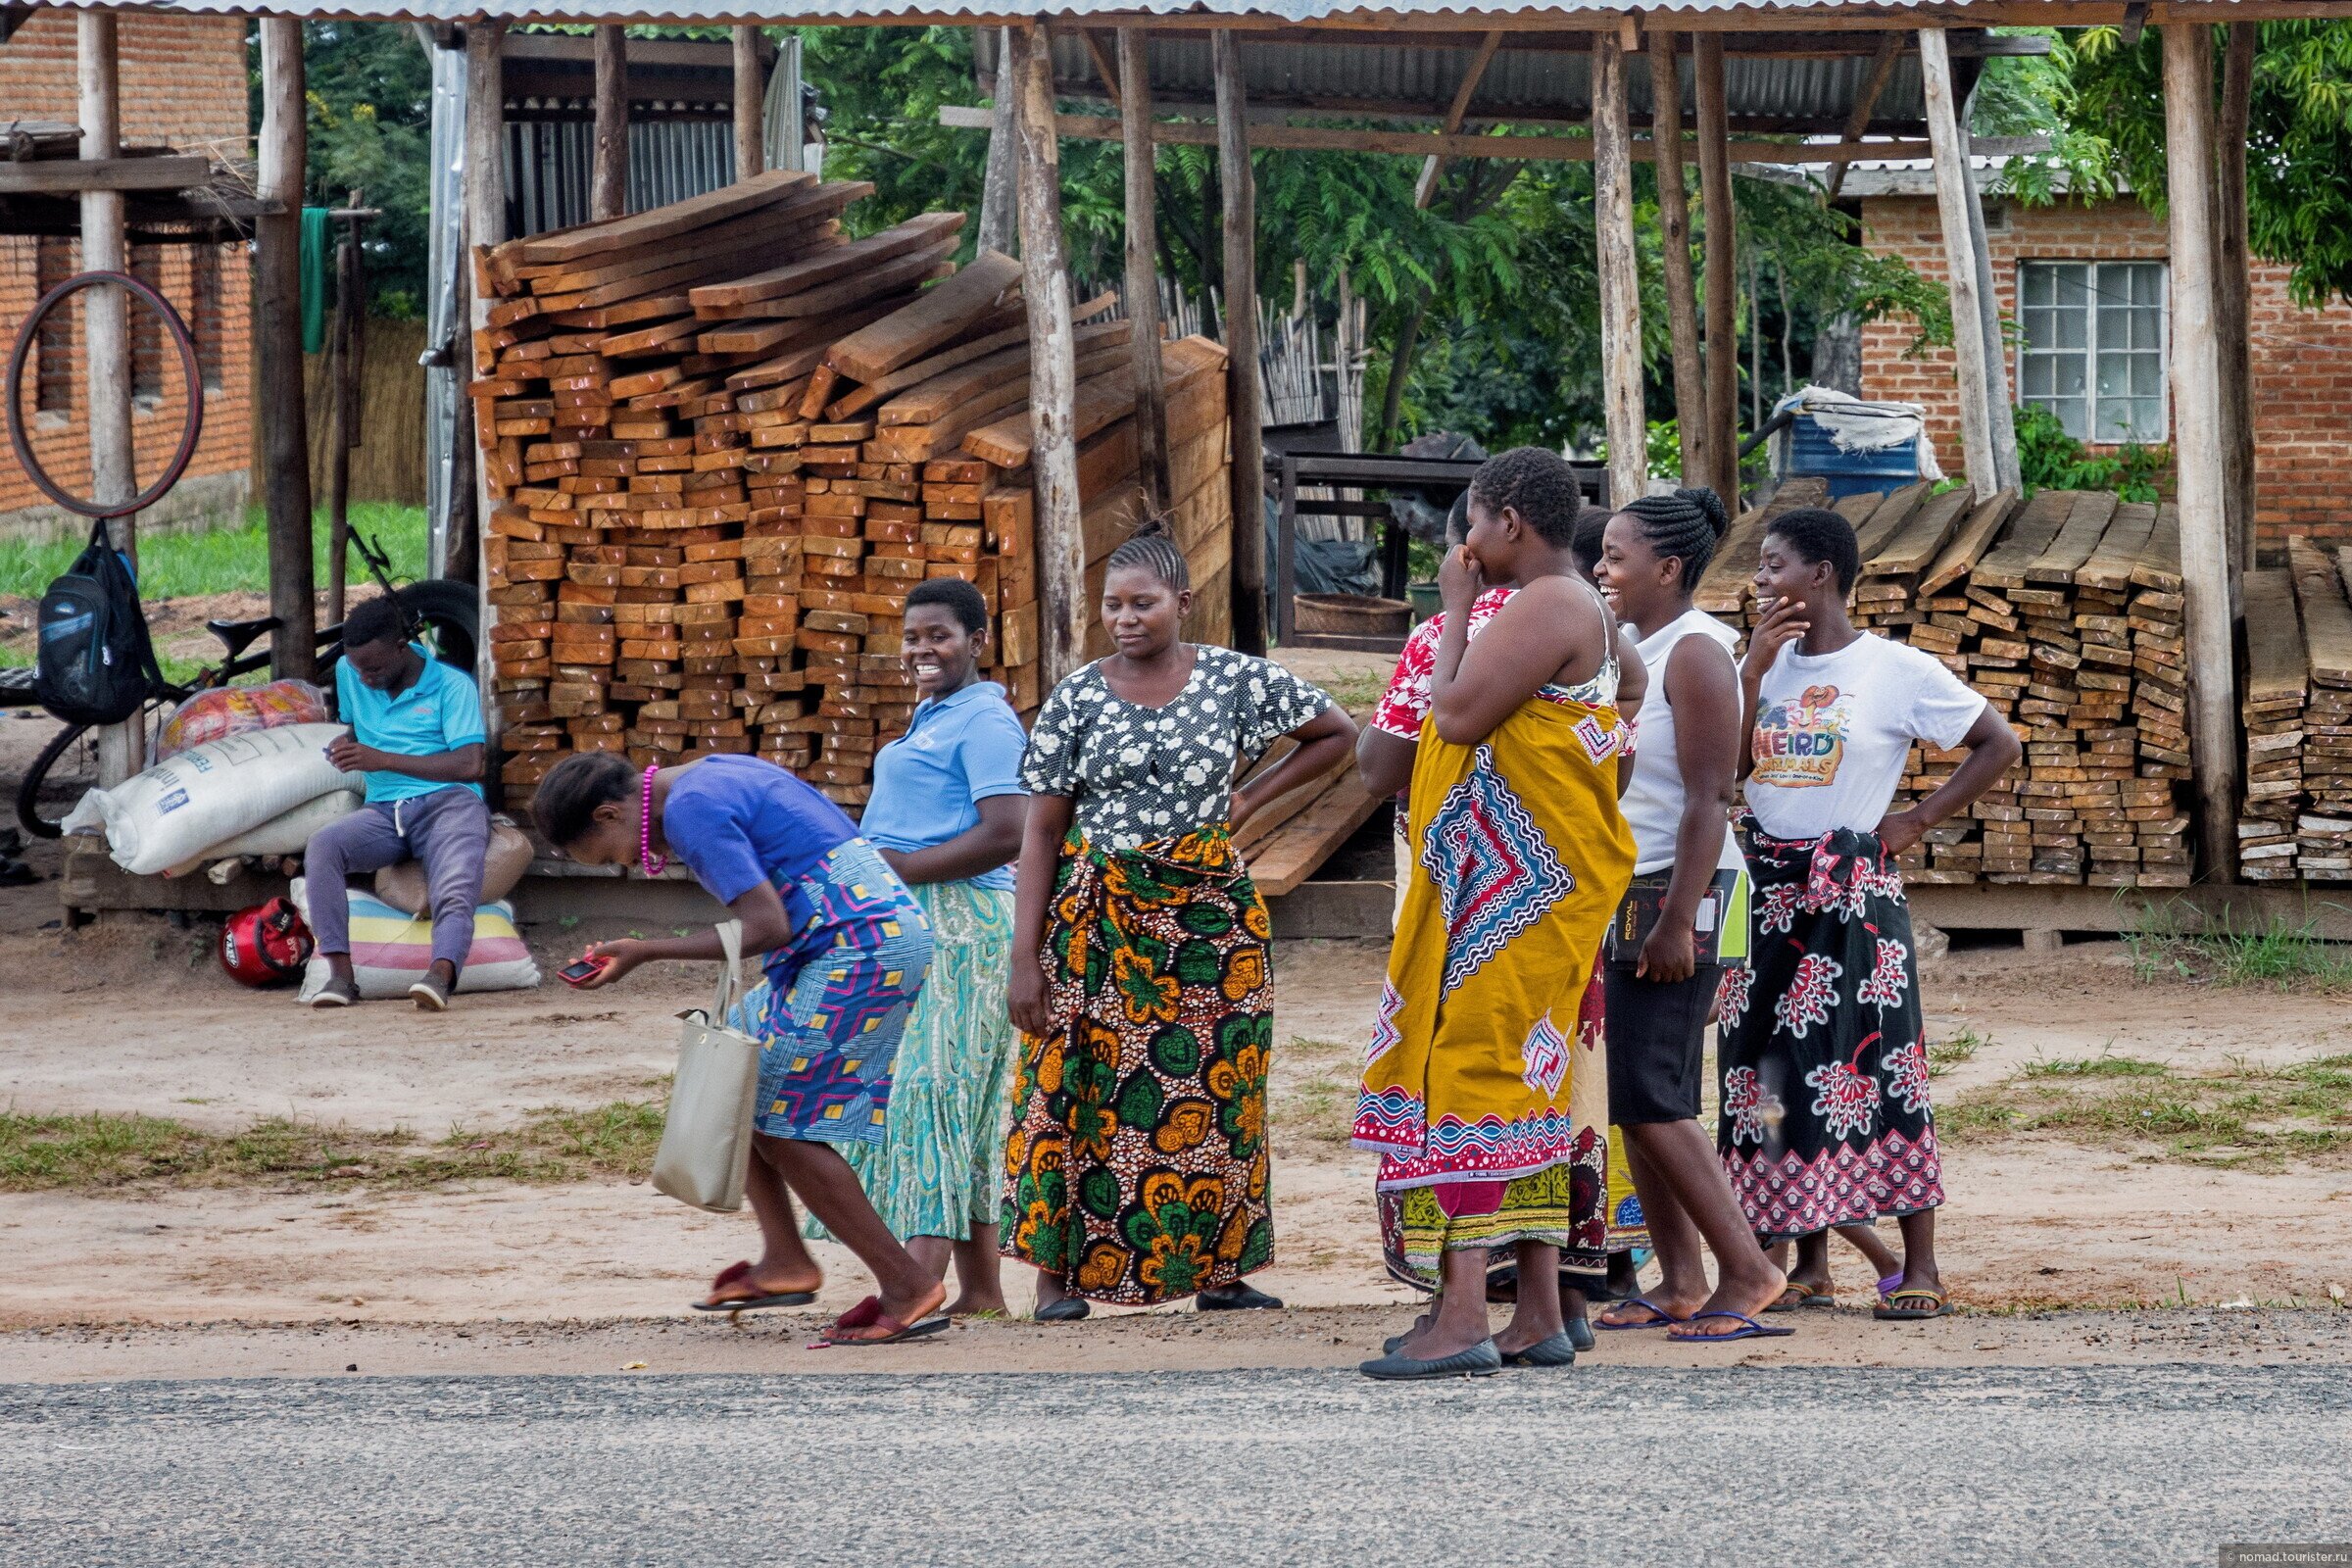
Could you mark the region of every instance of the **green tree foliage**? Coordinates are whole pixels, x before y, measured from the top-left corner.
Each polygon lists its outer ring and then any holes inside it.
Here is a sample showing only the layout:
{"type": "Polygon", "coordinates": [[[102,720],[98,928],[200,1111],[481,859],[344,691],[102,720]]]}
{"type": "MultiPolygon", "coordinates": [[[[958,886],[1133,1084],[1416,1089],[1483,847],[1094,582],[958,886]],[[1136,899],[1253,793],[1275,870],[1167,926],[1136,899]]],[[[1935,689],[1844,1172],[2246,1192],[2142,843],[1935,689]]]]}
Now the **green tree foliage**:
{"type": "MultiPolygon", "coordinates": [[[[340,206],[354,188],[384,215],[367,225],[366,251],[372,315],[411,318],[423,313],[428,251],[430,148],[430,69],[415,30],[408,24],[312,20],[304,24],[308,104],[305,204],[340,206]]],[[[251,123],[258,130],[261,121],[259,29],[248,38],[251,123]]]]}
{"type": "MultiPolygon", "coordinates": [[[[2296,21],[2259,24],[2247,136],[2249,240],[2255,255],[2289,267],[2296,302],[2316,309],[2338,297],[2352,303],[2352,21],[2296,21]]],[[[2130,47],[2114,27],[2093,27],[2061,34],[2050,58],[2057,78],[2047,99],[2068,127],[2059,162],[2083,195],[2107,194],[2121,181],[2160,214],[2164,209],[2167,176],[2159,29],[2149,28],[2130,47]]],[[[2215,58],[2217,101],[2222,48],[2217,28],[2215,58]]]]}

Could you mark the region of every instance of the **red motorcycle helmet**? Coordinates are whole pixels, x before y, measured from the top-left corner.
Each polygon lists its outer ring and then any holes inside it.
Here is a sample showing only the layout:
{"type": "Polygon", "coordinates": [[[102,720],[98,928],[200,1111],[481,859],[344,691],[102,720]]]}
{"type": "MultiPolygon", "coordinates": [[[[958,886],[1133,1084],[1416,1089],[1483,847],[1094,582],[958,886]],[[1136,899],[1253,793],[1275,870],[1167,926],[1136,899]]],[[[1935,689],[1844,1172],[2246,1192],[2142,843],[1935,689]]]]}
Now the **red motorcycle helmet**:
{"type": "Polygon", "coordinates": [[[312,935],[288,899],[277,897],[233,915],[224,924],[219,950],[220,963],[229,976],[247,986],[261,988],[283,984],[299,977],[315,946],[312,935]]]}

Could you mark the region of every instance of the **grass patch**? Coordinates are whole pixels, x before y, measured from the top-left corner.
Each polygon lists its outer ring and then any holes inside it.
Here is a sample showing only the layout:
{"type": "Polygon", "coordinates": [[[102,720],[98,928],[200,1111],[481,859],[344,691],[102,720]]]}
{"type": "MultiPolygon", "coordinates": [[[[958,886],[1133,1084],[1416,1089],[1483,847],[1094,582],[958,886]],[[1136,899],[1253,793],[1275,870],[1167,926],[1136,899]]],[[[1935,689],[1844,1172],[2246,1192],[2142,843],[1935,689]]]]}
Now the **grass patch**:
{"type": "MultiPolygon", "coordinates": [[[[149,601],[245,591],[269,591],[267,528],[259,509],[250,509],[244,526],[201,532],[158,532],[139,541],[140,594],[149,601]]],[[[423,509],[385,503],[354,503],[350,509],[351,522],[385,552],[397,577],[411,580],[424,576],[427,530],[423,509]]],[[[86,546],[86,534],[43,542],[0,541],[0,594],[37,599],[86,546]]],[[[328,523],[323,510],[314,519],[317,581],[322,588],[327,580],[328,523]]],[[[352,581],[366,582],[366,568],[354,554],[351,563],[352,581]]]]}
{"type": "Polygon", "coordinates": [[[1352,713],[1366,713],[1377,705],[1387,690],[1388,676],[1368,671],[1346,671],[1334,674],[1316,683],[1340,706],[1352,713]]]}
{"type": "Polygon", "coordinates": [[[1990,1041],[1970,1028],[1964,1028],[1948,1039],[1930,1043],[1927,1054],[1931,1078],[1943,1076],[1953,1068],[1971,1061],[1990,1041]]]}
{"type": "Polygon", "coordinates": [[[2032,1078],[2157,1078],[2170,1076],[2170,1069],[2163,1064],[2142,1059],[2103,1054],[2097,1057],[2042,1060],[2027,1064],[2022,1070],[2023,1077],[2032,1078]]]}
{"type": "Polygon", "coordinates": [[[1286,1139],[1295,1136],[1324,1147],[1346,1147],[1350,1141],[1360,1089],[1357,1049],[1347,1044],[1293,1036],[1280,1055],[1285,1062],[1297,1063],[1301,1076],[1294,1082],[1280,1081],[1271,1108],[1273,1125],[1286,1139]]]}
{"type": "Polygon", "coordinates": [[[2261,929],[2237,930],[2226,923],[2220,931],[2190,934],[2161,927],[2127,933],[2136,978],[2142,980],[2177,979],[2227,987],[2257,986],[2291,992],[2330,992],[2352,989],[2352,949],[2318,937],[2316,919],[2298,924],[2278,915],[2261,929]]]}
{"type": "Polygon", "coordinates": [[[2277,1067],[2235,1065],[2223,1071],[2190,1073],[2142,1059],[2102,1054],[2098,1057],[2033,1063],[2005,1083],[1969,1094],[1936,1112],[1940,1137],[1956,1142],[2032,1133],[2061,1133],[2078,1141],[2221,1168],[2278,1168],[2290,1159],[2352,1164],[2352,1054],[2277,1067]]]}
{"type": "Polygon", "coordinates": [[[169,1118],[140,1115],[39,1116],[0,1111],[0,1191],[103,1190],[136,1186],[202,1188],[300,1184],[423,1187],[473,1180],[560,1183],[611,1177],[640,1178],[649,1173],[664,1117],[662,1102],[617,1102],[586,1110],[534,1110],[514,1126],[487,1132],[457,1128],[436,1142],[420,1141],[404,1130],[363,1131],[283,1117],[266,1117],[235,1133],[210,1133],[169,1118]]]}

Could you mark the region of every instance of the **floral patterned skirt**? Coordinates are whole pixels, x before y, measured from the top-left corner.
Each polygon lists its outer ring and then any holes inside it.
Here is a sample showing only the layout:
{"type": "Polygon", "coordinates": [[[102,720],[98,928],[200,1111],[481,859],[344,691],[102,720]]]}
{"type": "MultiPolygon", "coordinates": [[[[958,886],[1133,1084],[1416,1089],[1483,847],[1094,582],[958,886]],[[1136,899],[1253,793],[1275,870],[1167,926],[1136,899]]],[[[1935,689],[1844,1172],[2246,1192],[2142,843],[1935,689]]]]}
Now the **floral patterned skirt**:
{"type": "Polygon", "coordinates": [[[1744,835],[1754,886],[1751,959],[1726,971],[1720,995],[1719,1060],[1722,1075],[1718,1142],[1732,1184],[1754,1233],[1769,1243],[1936,1207],[1943,1202],[1910,920],[1898,867],[1874,834],[1841,829],[1815,840],[1776,840],[1751,829],[1744,835]]]}
{"type": "Polygon", "coordinates": [[[1055,1276],[1072,1295],[1114,1304],[1152,1304],[1231,1283],[1270,1262],[1273,1255],[1266,1098],[1272,1029],[1267,912],[1224,830],[1210,829],[1131,850],[1101,850],[1073,832],[1062,848],[1045,956],[1054,1026],[1023,1043],[1004,1175],[1004,1253],[1055,1276]]]}

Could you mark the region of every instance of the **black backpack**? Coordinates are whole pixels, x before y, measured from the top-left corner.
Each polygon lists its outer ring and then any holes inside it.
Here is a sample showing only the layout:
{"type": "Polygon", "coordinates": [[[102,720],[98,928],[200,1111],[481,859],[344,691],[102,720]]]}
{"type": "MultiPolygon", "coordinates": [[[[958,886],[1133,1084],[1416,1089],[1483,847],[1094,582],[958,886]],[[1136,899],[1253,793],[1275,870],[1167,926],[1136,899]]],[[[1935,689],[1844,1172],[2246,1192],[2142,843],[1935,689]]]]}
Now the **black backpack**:
{"type": "Polygon", "coordinates": [[[132,573],[108,537],[105,521],[95,523],[89,544],[69,569],[51,583],[39,606],[36,694],[43,709],[70,724],[113,724],[133,715],[162,682],[132,573]]]}

